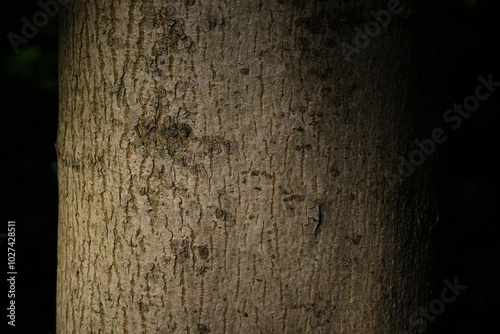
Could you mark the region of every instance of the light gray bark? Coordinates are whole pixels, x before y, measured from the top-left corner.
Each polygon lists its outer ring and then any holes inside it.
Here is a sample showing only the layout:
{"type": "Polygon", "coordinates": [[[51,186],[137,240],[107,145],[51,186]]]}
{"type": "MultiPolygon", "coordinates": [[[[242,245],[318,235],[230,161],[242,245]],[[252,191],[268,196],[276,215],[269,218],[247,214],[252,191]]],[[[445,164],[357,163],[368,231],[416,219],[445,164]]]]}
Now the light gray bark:
{"type": "Polygon", "coordinates": [[[431,7],[408,8],[347,63],[338,43],[352,43],[354,27],[361,27],[370,20],[369,11],[388,8],[386,2],[340,4],[345,1],[188,1],[74,0],[65,7],[61,23],[60,66],[60,122],[57,142],[60,198],[57,306],[57,333],[397,333],[410,325],[409,315],[426,302],[429,291],[431,231],[435,221],[430,161],[394,191],[389,188],[384,173],[397,165],[397,156],[407,151],[413,139],[430,129],[429,114],[435,110],[438,88],[435,54],[430,38],[435,18],[431,7]]]}

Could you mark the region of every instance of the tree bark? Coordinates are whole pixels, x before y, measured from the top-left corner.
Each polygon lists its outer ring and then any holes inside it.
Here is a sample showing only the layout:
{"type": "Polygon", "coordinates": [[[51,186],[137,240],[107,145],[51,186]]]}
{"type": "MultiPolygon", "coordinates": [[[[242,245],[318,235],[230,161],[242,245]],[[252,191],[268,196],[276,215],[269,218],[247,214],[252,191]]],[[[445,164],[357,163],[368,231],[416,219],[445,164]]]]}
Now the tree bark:
{"type": "Polygon", "coordinates": [[[347,61],[341,43],[355,44],[356,31],[375,19],[369,11],[388,10],[388,1],[365,2],[280,0],[240,1],[74,0],[64,6],[60,28],[60,116],[57,142],[60,204],[58,254],[57,333],[395,333],[411,329],[411,314],[427,303],[431,286],[432,231],[436,222],[431,159],[427,161],[399,186],[390,188],[385,173],[398,168],[398,157],[415,148],[413,141],[430,135],[433,115],[439,112],[439,60],[434,35],[439,26],[439,10],[434,3],[404,4],[402,12],[347,61]]]}

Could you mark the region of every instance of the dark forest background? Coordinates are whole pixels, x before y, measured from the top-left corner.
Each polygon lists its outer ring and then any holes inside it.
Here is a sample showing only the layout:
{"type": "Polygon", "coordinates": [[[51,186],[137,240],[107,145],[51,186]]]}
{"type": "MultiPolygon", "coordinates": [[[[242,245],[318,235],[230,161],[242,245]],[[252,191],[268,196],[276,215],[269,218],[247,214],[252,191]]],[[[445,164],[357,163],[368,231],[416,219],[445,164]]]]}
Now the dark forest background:
{"type": "MultiPolygon", "coordinates": [[[[2,204],[0,227],[0,254],[2,285],[6,282],[7,255],[5,234],[8,220],[16,220],[16,262],[18,274],[16,284],[16,330],[8,329],[0,333],[55,333],[55,306],[57,223],[57,180],[54,163],[56,159],[54,144],[56,139],[58,106],[57,81],[57,17],[52,18],[18,53],[14,52],[6,34],[10,32],[20,33],[23,15],[30,19],[41,9],[36,0],[18,0],[0,3],[0,60],[1,90],[0,94],[2,151],[2,204]]],[[[449,133],[450,137],[441,147],[439,171],[440,226],[437,239],[435,294],[428,299],[439,298],[444,279],[455,279],[469,287],[430,324],[434,333],[492,333],[499,329],[496,317],[500,308],[500,275],[499,176],[498,147],[500,131],[500,88],[493,96],[481,103],[480,108],[455,131],[449,133]]],[[[457,0],[451,1],[450,16],[449,51],[445,62],[452,70],[449,79],[451,103],[462,103],[465,97],[474,93],[479,74],[486,78],[492,72],[494,81],[500,81],[500,12],[495,0],[457,0]]],[[[7,286],[0,285],[2,327],[7,321],[7,286]]]]}

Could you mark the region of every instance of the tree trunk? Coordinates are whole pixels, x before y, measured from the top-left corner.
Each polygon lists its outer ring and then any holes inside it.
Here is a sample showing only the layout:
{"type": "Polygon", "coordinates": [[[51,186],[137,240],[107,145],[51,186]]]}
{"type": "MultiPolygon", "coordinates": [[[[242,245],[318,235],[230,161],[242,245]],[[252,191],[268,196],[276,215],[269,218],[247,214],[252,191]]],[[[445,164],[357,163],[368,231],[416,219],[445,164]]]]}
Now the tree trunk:
{"type": "Polygon", "coordinates": [[[440,90],[434,33],[440,19],[434,3],[413,5],[393,14],[386,28],[361,43],[356,34],[396,1],[367,1],[363,2],[282,0],[238,1],[74,0],[63,7],[60,31],[60,123],[57,143],[60,199],[58,255],[57,333],[350,333],[395,333],[412,329],[411,314],[426,304],[430,291],[432,231],[436,221],[433,195],[432,158],[396,185],[385,177],[398,169],[399,157],[416,148],[413,141],[429,136],[440,90]],[[358,50],[346,53],[345,42],[358,50]]]}

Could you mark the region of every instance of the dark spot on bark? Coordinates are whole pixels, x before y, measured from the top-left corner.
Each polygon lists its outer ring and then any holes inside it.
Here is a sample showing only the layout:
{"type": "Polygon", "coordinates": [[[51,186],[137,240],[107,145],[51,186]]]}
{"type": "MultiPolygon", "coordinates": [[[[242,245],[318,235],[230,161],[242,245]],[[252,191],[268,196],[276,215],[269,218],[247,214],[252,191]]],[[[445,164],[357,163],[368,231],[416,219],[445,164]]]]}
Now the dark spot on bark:
{"type": "Polygon", "coordinates": [[[184,263],[189,257],[189,241],[185,239],[174,239],[170,241],[170,243],[171,249],[175,257],[175,259],[182,263],[184,263]]]}
{"type": "Polygon", "coordinates": [[[191,126],[185,123],[180,123],[175,121],[170,117],[161,127],[159,132],[161,137],[160,140],[163,140],[163,147],[167,152],[170,156],[174,156],[178,151],[184,151],[188,140],[192,132],[191,126]]]}
{"type": "Polygon", "coordinates": [[[242,68],[240,71],[241,74],[244,75],[248,75],[249,73],[249,68],[242,68]]]}
{"type": "Polygon", "coordinates": [[[185,3],[186,6],[192,6],[196,4],[197,0],[186,0],[185,3]]]}
{"type": "Polygon", "coordinates": [[[198,275],[202,275],[206,272],[207,272],[209,268],[205,266],[202,266],[198,268],[197,271],[198,275]]]}
{"type": "Polygon", "coordinates": [[[300,127],[294,128],[292,129],[299,132],[304,132],[304,128],[299,126],[300,127]]]}
{"type": "Polygon", "coordinates": [[[207,259],[209,256],[209,251],[207,247],[205,246],[203,246],[199,248],[199,256],[203,259],[207,259]]]}
{"type": "Polygon", "coordinates": [[[217,25],[217,20],[213,19],[209,19],[208,22],[209,30],[211,30],[215,29],[215,28],[217,25]]]}
{"type": "Polygon", "coordinates": [[[313,147],[309,144],[305,144],[307,145],[297,146],[296,145],[296,150],[299,151],[305,150],[309,150],[313,147]]]}
{"type": "Polygon", "coordinates": [[[238,143],[223,139],[223,137],[219,136],[205,136],[200,139],[200,142],[204,145],[205,153],[219,154],[226,150],[226,153],[231,153],[238,149],[238,143]]]}
{"type": "Polygon", "coordinates": [[[253,188],[256,190],[259,191],[263,190],[262,189],[262,188],[257,186],[253,188]]]}
{"type": "Polygon", "coordinates": [[[262,171],[261,174],[263,176],[270,180],[274,178],[273,177],[270,173],[265,172],[267,171],[262,171]]]}
{"type": "Polygon", "coordinates": [[[232,226],[234,225],[236,220],[235,219],[233,215],[229,212],[223,210],[219,208],[218,207],[215,211],[215,215],[217,219],[221,220],[226,222],[228,226],[232,226]]]}
{"type": "Polygon", "coordinates": [[[225,218],[225,216],[226,212],[219,208],[218,207],[215,211],[216,218],[219,219],[224,220],[225,218]]]}
{"type": "Polygon", "coordinates": [[[256,170],[252,170],[254,171],[251,171],[251,175],[253,176],[257,176],[261,173],[260,172],[256,170]]]}
{"type": "Polygon", "coordinates": [[[224,140],[222,143],[223,146],[227,153],[231,153],[235,151],[238,147],[238,143],[236,142],[232,142],[228,140],[224,140]]]}
{"type": "Polygon", "coordinates": [[[202,324],[198,324],[197,328],[198,334],[202,334],[209,333],[211,332],[210,327],[209,329],[206,325],[202,324]]]}
{"type": "Polygon", "coordinates": [[[334,177],[338,177],[340,175],[340,171],[336,168],[335,167],[331,167],[329,171],[333,178],[334,177]]]}

